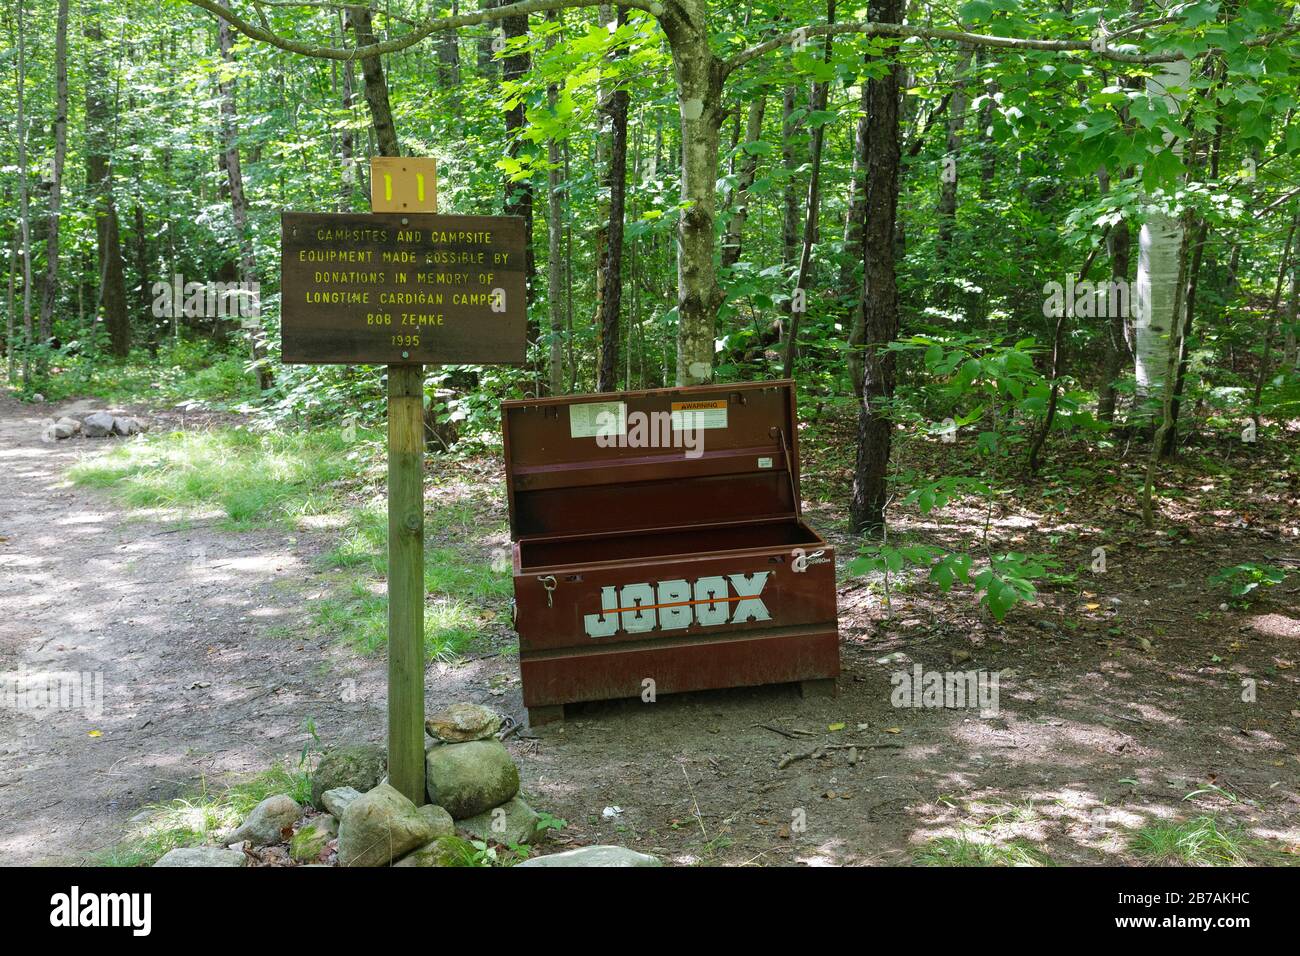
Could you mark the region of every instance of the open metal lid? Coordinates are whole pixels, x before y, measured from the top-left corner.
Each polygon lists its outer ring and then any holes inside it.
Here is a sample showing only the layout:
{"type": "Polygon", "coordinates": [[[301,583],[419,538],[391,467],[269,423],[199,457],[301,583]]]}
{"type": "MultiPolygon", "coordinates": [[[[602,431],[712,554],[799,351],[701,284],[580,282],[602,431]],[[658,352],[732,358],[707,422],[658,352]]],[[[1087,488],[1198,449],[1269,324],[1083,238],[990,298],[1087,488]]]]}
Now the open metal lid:
{"type": "Polygon", "coordinates": [[[800,513],[799,471],[794,384],[788,380],[506,401],[502,403],[505,458],[512,539],[624,532],[795,517],[800,513]]]}

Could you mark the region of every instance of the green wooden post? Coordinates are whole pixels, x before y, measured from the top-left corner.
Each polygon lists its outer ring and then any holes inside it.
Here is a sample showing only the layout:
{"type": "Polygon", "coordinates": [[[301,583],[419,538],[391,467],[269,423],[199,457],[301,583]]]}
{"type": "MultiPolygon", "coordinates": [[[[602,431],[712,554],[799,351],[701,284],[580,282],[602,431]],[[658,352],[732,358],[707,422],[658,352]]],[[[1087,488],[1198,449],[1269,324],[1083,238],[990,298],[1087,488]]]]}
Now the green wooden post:
{"type": "Polygon", "coordinates": [[[427,802],[424,739],[424,623],[423,388],[424,369],[422,365],[388,365],[388,431],[389,453],[388,488],[389,537],[388,600],[388,767],[390,784],[418,806],[427,802]]]}

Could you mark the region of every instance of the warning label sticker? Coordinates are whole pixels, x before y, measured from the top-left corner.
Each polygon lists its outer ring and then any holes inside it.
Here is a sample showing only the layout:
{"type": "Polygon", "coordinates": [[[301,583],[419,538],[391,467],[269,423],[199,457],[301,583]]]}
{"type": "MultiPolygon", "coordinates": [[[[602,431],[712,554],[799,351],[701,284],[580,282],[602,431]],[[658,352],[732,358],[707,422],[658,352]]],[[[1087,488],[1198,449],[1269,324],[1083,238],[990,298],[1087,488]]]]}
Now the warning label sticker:
{"type": "Polygon", "coordinates": [[[576,404],[569,406],[570,432],[572,438],[592,438],[603,435],[608,436],[623,435],[626,431],[626,404],[622,402],[593,402],[576,404]]]}
{"type": "Polygon", "coordinates": [[[726,428],[728,424],[728,402],[724,399],[676,402],[671,403],[672,430],[679,431],[726,428]]]}

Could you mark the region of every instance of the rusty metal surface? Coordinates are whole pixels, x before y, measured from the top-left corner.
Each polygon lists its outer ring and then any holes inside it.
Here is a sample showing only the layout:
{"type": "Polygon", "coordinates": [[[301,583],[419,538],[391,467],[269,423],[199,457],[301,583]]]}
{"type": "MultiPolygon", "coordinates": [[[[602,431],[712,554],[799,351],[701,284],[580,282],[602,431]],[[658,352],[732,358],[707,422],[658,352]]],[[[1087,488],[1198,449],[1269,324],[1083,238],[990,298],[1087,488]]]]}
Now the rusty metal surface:
{"type": "Polygon", "coordinates": [[[525,707],[641,696],[646,678],[653,680],[656,695],[708,689],[782,683],[839,677],[840,667],[837,631],[808,629],[791,632],[759,632],[682,645],[647,646],[643,648],[600,648],[585,654],[557,654],[520,660],[525,707]]]}
{"type": "Polygon", "coordinates": [[[507,466],[507,487],[513,537],[654,528],[692,523],[708,524],[798,514],[799,465],[795,427],[793,383],[785,380],[504,402],[502,406],[507,466]],[[573,437],[574,408],[622,402],[628,414],[670,415],[674,403],[725,401],[728,427],[703,429],[701,456],[689,458],[681,447],[600,447],[591,437],[573,437]]]}
{"type": "Polygon", "coordinates": [[[534,707],[641,694],[647,678],[662,692],[835,678],[839,672],[834,550],[799,517],[799,468],[793,383],[782,381],[510,402],[503,405],[508,491],[514,547],[514,585],[525,705],[534,707]],[[688,458],[680,447],[621,447],[598,444],[587,430],[593,411],[573,406],[609,407],[616,402],[627,412],[665,413],[697,405],[713,416],[698,455],[688,458]]]}
{"type": "Polygon", "coordinates": [[[340,214],[283,212],[282,216],[281,257],[282,361],[293,364],[521,364],[526,358],[525,247],[523,220],[519,217],[449,216],[419,213],[340,214]]]}

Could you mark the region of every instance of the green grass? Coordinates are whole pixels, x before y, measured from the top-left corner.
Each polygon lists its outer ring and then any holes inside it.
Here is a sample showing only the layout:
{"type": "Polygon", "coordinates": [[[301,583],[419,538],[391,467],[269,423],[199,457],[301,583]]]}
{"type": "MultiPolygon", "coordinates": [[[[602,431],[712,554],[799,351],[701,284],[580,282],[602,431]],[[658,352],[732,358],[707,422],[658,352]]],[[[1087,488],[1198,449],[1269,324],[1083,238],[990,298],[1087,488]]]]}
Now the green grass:
{"type": "Polygon", "coordinates": [[[93,856],[87,861],[89,865],[112,867],[150,866],[172,848],[203,846],[219,833],[239,825],[257,803],[272,795],[287,794],[304,806],[309,801],[311,786],[309,773],[278,767],[266,771],[249,781],[219,792],[211,792],[204,786],[198,793],[143,808],[151,813],[148,820],[132,829],[120,843],[93,856]]]}
{"type": "MultiPolygon", "coordinates": [[[[485,604],[508,597],[513,592],[509,573],[493,567],[484,554],[436,545],[433,539],[464,533],[493,533],[495,529],[483,529],[470,506],[462,504],[433,510],[426,519],[425,591],[432,599],[425,607],[425,645],[427,656],[445,661],[465,652],[482,636],[489,617],[482,609],[485,604]]],[[[353,512],[337,546],[322,559],[325,567],[353,573],[340,593],[316,602],[312,623],[328,632],[341,637],[366,654],[384,647],[387,640],[387,598],[378,579],[387,575],[387,517],[382,500],[353,512]]]]}
{"type": "Polygon", "coordinates": [[[938,838],[931,840],[915,853],[913,863],[919,866],[952,867],[1027,866],[1049,866],[1053,863],[1046,853],[1024,841],[1014,840],[1003,843],[978,842],[966,836],[938,838]]]}
{"type": "Polygon", "coordinates": [[[1202,815],[1179,824],[1160,824],[1144,827],[1133,836],[1129,847],[1135,855],[1152,865],[1237,866],[1248,864],[1255,841],[1250,840],[1242,830],[1211,815],[1202,815]]]}
{"type": "Polygon", "coordinates": [[[116,446],[107,454],[76,464],[68,475],[77,484],[108,489],[129,506],[175,508],[185,510],[213,508],[223,511],[231,527],[245,527],[329,511],[337,507],[335,482],[356,476],[364,465],[364,455],[358,454],[358,444],[346,440],[341,429],[293,430],[261,432],[240,428],[148,434],[116,446]]]}
{"type": "Polygon", "coordinates": [[[30,391],[42,393],[49,402],[78,397],[92,397],[116,404],[197,401],[213,406],[233,405],[256,400],[260,395],[256,381],[246,369],[247,358],[242,351],[223,352],[207,341],[162,344],[156,357],[151,357],[145,349],[135,349],[125,361],[86,348],[84,354],[72,356],[57,354],[52,355],[51,374],[32,383],[30,391]]]}

